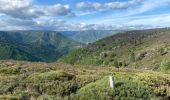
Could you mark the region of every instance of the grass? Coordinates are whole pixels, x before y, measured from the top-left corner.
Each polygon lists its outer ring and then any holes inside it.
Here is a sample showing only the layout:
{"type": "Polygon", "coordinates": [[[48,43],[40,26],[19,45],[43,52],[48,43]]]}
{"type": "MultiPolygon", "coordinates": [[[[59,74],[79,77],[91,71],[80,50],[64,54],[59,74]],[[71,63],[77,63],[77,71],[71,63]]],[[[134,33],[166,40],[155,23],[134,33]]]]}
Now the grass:
{"type": "Polygon", "coordinates": [[[165,73],[160,72],[156,72],[148,70],[141,70],[129,69],[121,68],[117,69],[113,67],[103,67],[72,65],[57,63],[36,63],[17,61],[0,61],[0,99],[12,100],[29,99],[35,99],[40,100],[44,99],[55,100],[96,100],[130,100],[134,99],[143,100],[143,99],[148,100],[153,99],[153,100],[157,99],[162,100],[170,98],[170,75],[165,73]],[[115,89],[110,88],[108,78],[110,75],[114,76],[116,81],[115,85],[115,89]]]}

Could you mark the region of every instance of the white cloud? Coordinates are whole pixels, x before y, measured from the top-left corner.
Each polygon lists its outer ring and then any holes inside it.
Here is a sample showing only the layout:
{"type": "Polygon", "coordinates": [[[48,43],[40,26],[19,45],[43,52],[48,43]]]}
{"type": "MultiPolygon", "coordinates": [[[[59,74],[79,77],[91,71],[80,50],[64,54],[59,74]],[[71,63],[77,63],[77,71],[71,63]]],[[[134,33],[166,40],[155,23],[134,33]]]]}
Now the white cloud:
{"type": "Polygon", "coordinates": [[[0,0],[0,3],[1,7],[0,5],[1,9],[6,10],[12,9],[10,10],[15,9],[26,8],[30,6],[31,4],[31,0],[0,0]]]}
{"type": "Polygon", "coordinates": [[[103,9],[104,7],[105,6],[101,4],[96,2],[92,3],[93,2],[80,2],[76,4],[76,7],[82,10],[92,11],[97,10],[103,9]]]}
{"type": "Polygon", "coordinates": [[[37,26],[42,26],[42,27],[46,26],[55,27],[53,28],[63,26],[65,25],[65,21],[60,19],[50,19],[46,18],[48,19],[40,19],[35,21],[37,26]]]}
{"type": "Polygon", "coordinates": [[[140,17],[133,19],[132,19],[128,22],[127,23],[128,25],[132,25],[133,23],[133,25],[140,24],[145,25],[160,26],[164,27],[169,25],[170,21],[170,14],[161,14],[163,15],[158,15],[148,16],[140,17]]]}
{"type": "Polygon", "coordinates": [[[122,2],[111,2],[105,3],[101,4],[103,3],[93,2],[80,2],[76,4],[76,7],[81,10],[86,11],[101,11],[111,9],[111,10],[118,9],[126,9],[132,7],[132,6],[142,2],[144,0],[130,0],[132,1],[122,2]]]}
{"type": "Polygon", "coordinates": [[[125,9],[130,7],[130,3],[128,2],[123,3],[121,2],[109,2],[111,3],[106,3],[105,6],[112,9],[125,9]]]}
{"type": "Polygon", "coordinates": [[[15,18],[26,19],[32,19],[37,18],[41,16],[73,16],[75,15],[71,10],[69,6],[70,5],[64,5],[58,4],[45,6],[39,5],[34,5],[32,2],[32,0],[0,0],[0,14],[4,14],[15,18]]]}
{"type": "MultiPolygon", "coordinates": [[[[10,19],[6,18],[5,20],[1,21],[0,26],[0,30],[33,30],[31,29],[38,30],[57,30],[55,31],[62,30],[120,30],[137,29],[144,29],[157,27],[158,25],[153,27],[153,25],[147,24],[150,23],[151,23],[155,21],[155,23],[159,23],[163,25],[167,22],[163,21],[162,23],[161,16],[158,16],[153,20],[152,21],[153,17],[152,18],[148,18],[145,20],[146,18],[138,18],[140,19],[135,18],[134,20],[131,20],[125,24],[120,23],[118,24],[107,24],[109,23],[101,24],[89,24],[84,22],[78,23],[69,23],[65,21],[60,19],[50,18],[47,17],[41,18],[34,20],[28,20],[16,19],[14,18],[10,19]],[[148,22],[148,23],[144,23],[144,22],[148,22]]],[[[169,24],[170,22],[170,16],[166,16],[165,19],[166,19],[169,24]]]]}
{"type": "Polygon", "coordinates": [[[1,25],[0,30],[30,30],[34,27],[35,23],[34,21],[30,20],[25,20],[23,21],[22,19],[18,19],[6,17],[7,18],[4,18],[1,20],[0,27],[1,25]]]}
{"type": "Polygon", "coordinates": [[[169,0],[146,0],[148,1],[144,1],[142,5],[138,10],[140,11],[138,12],[144,12],[155,8],[159,8],[161,6],[165,6],[169,4],[170,2],[169,0]]]}
{"type": "Polygon", "coordinates": [[[138,5],[127,9],[127,10],[122,13],[123,12],[117,13],[113,13],[109,15],[101,17],[96,20],[94,19],[93,22],[95,22],[99,24],[102,23],[106,23],[114,25],[118,24],[139,25],[152,25],[157,27],[158,26],[166,26],[170,26],[169,22],[168,22],[170,19],[169,20],[167,16],[169,16],[170,14],[163,11],[161,12],[162,14],[157,13],[156,10],[160,11],[159,8],[165,7],[169,6],[170,2],[169,0],[133,0],[128,3],[130,3],[136,5],[138,5]],[[155,15],[148,13],[146,12],[151,12],[155,13],[155,15]],[[144,14],[145,12],[145,18],[144,16],[143,12],[144,14]],[[100,20],[100,22],[98,21],[97,20],[100,20]],[[138,15],[139,14],[141,15],[138,15]]]}
{"type": "Polygon", "coordinates": [[[68,5],[54,4],[56,5],[45,6],[43,7],[44,9],[45,14],[48,15],[53,15],[66,16],[74,16],[74,13],[72,13],[69,5],[68,5]]]}
{"type": "Polygon", "coordinates": [[[24,19],[37,17],[38,15],[39,14],[35,11],[31,10],[31,5],[32,7],[31,0],[0,0],[0,13],[3,14],[8,15],[12,17],[22,18],[24,19]]]}
{"type": "MultiPolygon", "coordinates": [[[[155,9],[158,9],[162,7],[169,6],[170,0],[137,0],[139,1],[135,1],[139,3],[140,1],[140,5],[136,7],[134,7],[128,10],[127,12],[120,15],[118,16],[124,16],[124,17],[136,15],[134,14],[141,14],[146,12],[151,11],[155,9]]],[[[115,16],[114,14],[113,16],[115,16]]]]}
{"type": "MultiPolygon", "coordinates": [[[[166,14],[158,15],[138,16],[135,14],[140,14],[160,8],[169,5],[170,1],[168,0],[132,0],[121,2],[109,2],[105,3],[93,2],[80,2],[76,4],[76,8],[79,8],[77,9],[72,9],[76,11],[78,16],[72,20],[70,20],[70,17],[62,17],[61,19],[61,16],[75,16],[75,13],[73,13],[70,5],[66,4],[43,5],[39,5],[33,4],[32,0],[0,0],[0,19],[1,21],[0,26],[0,30],[13,30],[17,29],[18,30],[22,29],[27,30],[33,29],[42,30],[96,30],[101,29],[105,30],[112,29],[140,29],[160,26],[168,26],[170,22],[170,14],[164,15],[166,14]],[[110,11],[116,9],[127,9],[122,12],[121,12],[109,14],[104,16],[91,17],[89,18],[83,16],[89,14],[94,14],[99,12],[108,10],[110,11]]],[[[103,12],[102,15],[104,15],[103,12]]]]}

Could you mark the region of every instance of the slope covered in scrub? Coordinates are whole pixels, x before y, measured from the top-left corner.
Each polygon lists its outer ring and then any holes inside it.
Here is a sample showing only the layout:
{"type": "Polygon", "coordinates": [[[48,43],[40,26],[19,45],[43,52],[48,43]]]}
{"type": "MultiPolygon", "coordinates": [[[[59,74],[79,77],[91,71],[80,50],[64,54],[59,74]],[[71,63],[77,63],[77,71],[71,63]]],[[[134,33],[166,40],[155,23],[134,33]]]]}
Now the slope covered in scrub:
{"type": "Polygon", "coordinates": [[[170,33],[170,29],[165,28],[167,29],[153,29],[147,30],[131,31],[120,33],[100,40],[94,43],[92,43],[83,48],[78,49],[69,54],[61,59],[59,61],[64,62],[72,64],[87,65],[108,66],[123,67],[127,67],[145,69],[160,70],[160,67],[163,62],[168,62],[170,59],[170,33]]]}
{"type": "Polygon", "coordinates": [[[66,64],[52,63],[39,63],[11,61],[0,61],[0,99],[36,99],[40,100],[44,99],[51,100],[63,100],[61,99],[68,100],[107,100],[120,99],[122,100],[143,99],[147,100],[154,99],[164,100],[170,98],[170,90],[169,92],[170,84],[170,74],[165,74],[161,72],[156,72],[144,70],[124,69],[117,69],[113,67],[100,67],[90,66],[92,67],[84,66],[74,66],[66,64]],[[109,76],[115,76],[115,87],[114,89],[109,86],[109,76]]]}

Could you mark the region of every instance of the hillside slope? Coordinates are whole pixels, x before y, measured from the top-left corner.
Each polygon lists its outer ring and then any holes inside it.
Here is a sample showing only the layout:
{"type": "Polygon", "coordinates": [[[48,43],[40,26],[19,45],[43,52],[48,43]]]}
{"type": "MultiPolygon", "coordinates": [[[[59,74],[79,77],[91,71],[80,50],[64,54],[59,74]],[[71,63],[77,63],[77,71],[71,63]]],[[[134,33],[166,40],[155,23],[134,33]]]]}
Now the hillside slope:
{"type": "Polygon", "coordinates": [[[1,41],[3,38],[3,44],[9,44],[8,47],[7,47],[3,45],[0,47],[2,48],[6,48],[4,50],[2,49],[1,50],[0,54],[4,56],[2,57],[0,57],[0,59],[14,59],[18,60],[18,59],[22,60],[37,61],[46,61],[48,62],[55,61],[62,56],[66,54],[70,51],[81,46],[81,44],[70,39],[64,36],[59,33],[50,31],[17,31],[7,32],[1,31],[0,34],[1,41]],[[11,51],[12,53],[15,46],[17,49],[17,57],[16,54],[16,53],[11,54],[11,51]],[[24,51],[27,54],[23,54],[24,51]],[[7,50],[5,54],[5,52],[2,52],[7,50]],[[29,59],[24,59],[28,57],[29,59]],[[20,56],[23,56],[19,58],[18,57],[20,56]],[[30,55],[31,57],[30,59],[29,57],[30,55]],[[36,58],[38,59],[34,59],[34,57],[36,58]],[[11,56],[15,56],[15,57],[13,57],[11,56]]]}
{"type": "Polygon", "coordinates": [[[24,60],[35,61],[40,61],[42,60],[34,56],[23,50],[21,49],[24,48],[23,44],[17,42],[12,38],[5,33],[2,33],[1,31],[0,38],[0,58],[1,60],[8,59],[24,60]]]}
{"type": "Polygon", "coordinates": [[[110,36],[119,32],[121,31],[115,30],[86,30],[84,31],[65,31],[61,32],[62,34],[74,40],[79,42],[88,44],[89,43],[95,42],[100,39],[110,36]]]}
{"type": "Polygon", "coordinates": [[[86,47],[81,49],[76,50],[63,58],[60,61],[73,64],[92,65],[108,66],[125,67],[141,68],[146,69],[159,69],[161,63],[167,60],[170,60],[170,33],[170,29],[153,29],[149,30],[131,31],[117,34],[100,40],[94,43],[90,44],[86,47]]]}
{"type": "Polygon", "coordinates": [[[111,67],[98,67],[93,66],[89,67],[83,66],[73,66],[65,64],[53,63],[36,63],[28,62],[6,61],[0,61],[0,100],[28,100],[32,99],[39,100],[45,100],[43,99],[50,100],[169,100],[170,96],[170,90],[169,92],[170,84],[170,75],[159,72],[137,70],[131,69],[118,69],[111,67]],[[109,86],[109,79],[108,81],[110,75],[113,75],[115,78],[115,87],[114,89],[109,86]]]}

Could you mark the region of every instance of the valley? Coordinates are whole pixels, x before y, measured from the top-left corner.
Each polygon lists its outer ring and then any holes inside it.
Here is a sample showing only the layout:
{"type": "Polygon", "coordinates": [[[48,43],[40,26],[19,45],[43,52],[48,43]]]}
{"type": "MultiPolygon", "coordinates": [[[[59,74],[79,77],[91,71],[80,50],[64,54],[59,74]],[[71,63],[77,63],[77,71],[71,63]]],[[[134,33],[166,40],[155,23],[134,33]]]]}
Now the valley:
{"type": "Polygon", "coordinates": [[[66,37],[61,34],[54,31],[1,31],[0,34],[0,57],[1,60],[7,59],[22,60],[33,61],[52,62],[56,61],[58,59],[72,50],[80,47],[84,45],[83,44],[75,41],[66,37]]]}
{"type": "Polygon", "coordinates": [[[106,37],[111,36],[115,34],[124,31],[122,30],[123,31],[119,30],[85,30],[83,31],[62,31],[61,34],[65,35],[65,36],[70,38],[78,42],[86,44],[96,42],[96,41],[106,37]]]}
{"type": "Polygon", "coordinates": [[[78,42],[72,41],[64,36],[56,33],[43,32],[37,31],[39,32],[5,33],[1,32],[0,44],[1,44],[0,51],[1,55],[0,68],[0,99],[5,100],[28,100],[33,99],[42,100],[42,99],[53,100],[122,100],[142,99],[149,100],[168,100],[170,97],[170,70],[169,53],[170,43],[169,39],[170,35],[170,28],[164,28],[160,29],[141,30],[122,32],[102,39],[93,43],[89,43],[88,45],[84,45],[78,42]],[[110,87],[109,80],[109,76],[113,76],[115,78],[114,89],[110,87]],[[65,49],[68,50],[73,50],[68,52],[64,51],[65,55],[59,56],[58,61],[56,57],[65,49]],[[61,41],[66,38],[68,40],[61,41]],[[82,46],[79,48],[75,46],[82,46]],[[49,63],[48,61],[54,61],[49,63]]]}

